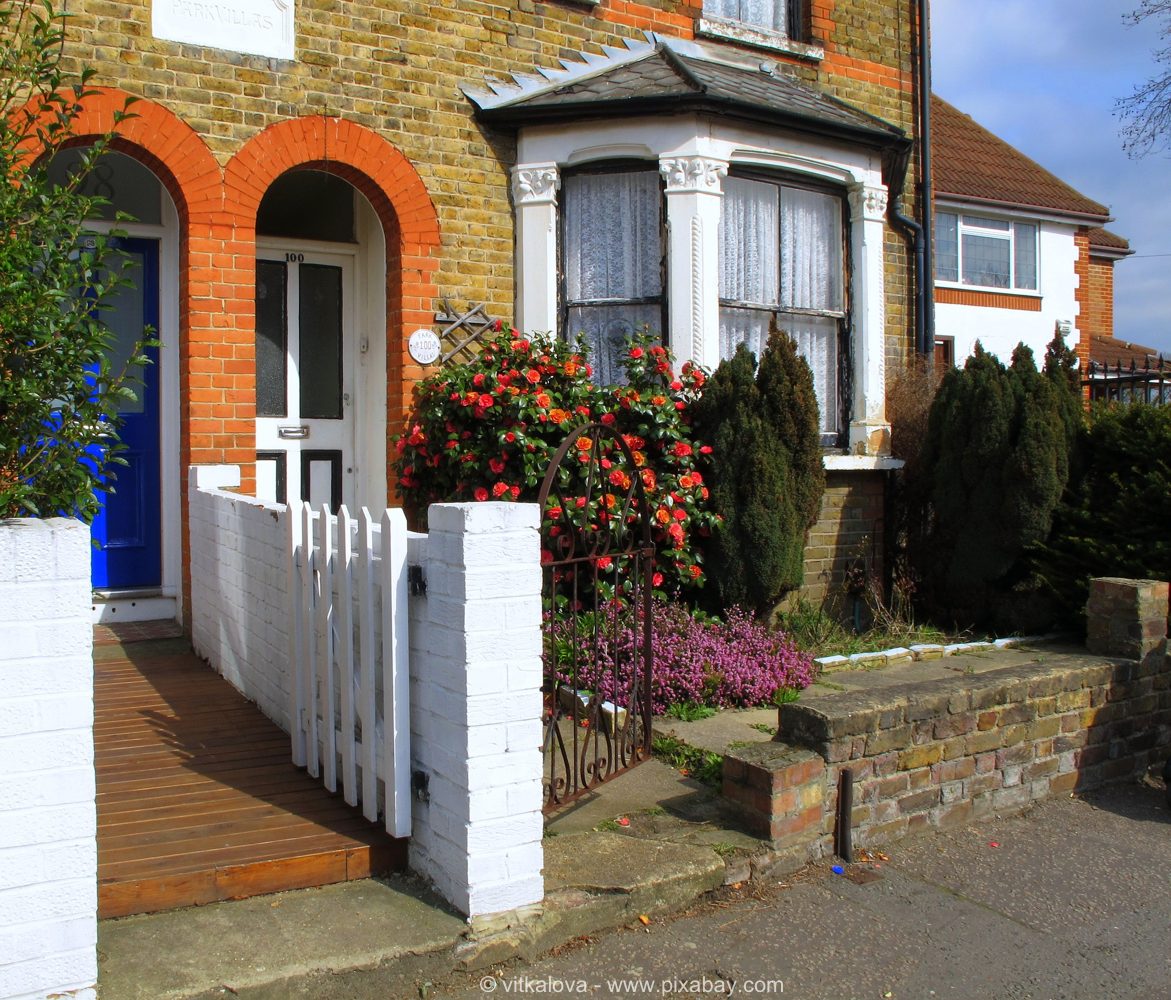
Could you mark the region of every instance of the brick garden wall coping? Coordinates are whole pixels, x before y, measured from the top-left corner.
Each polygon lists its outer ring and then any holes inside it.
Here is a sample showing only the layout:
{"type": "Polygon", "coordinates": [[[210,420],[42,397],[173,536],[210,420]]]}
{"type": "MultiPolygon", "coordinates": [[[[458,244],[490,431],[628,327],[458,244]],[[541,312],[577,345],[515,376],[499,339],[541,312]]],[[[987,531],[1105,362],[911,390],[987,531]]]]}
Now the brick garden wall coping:
{"type": "Polygon", "coordinates": [[[850,821],[856,846],[878,846],[923,829],[962,824],[991,813],[1011,811],[1054,794],[1066,794],[1139,774],[1164,758],[1171,743],[1171,657],[1167,653],[1168,585],[1156,581],[1092,580],[1088,613],[1094,650],[1107,656],[1042,651],[1037,661],[978,672],[804,698],[782,708],[775,742],[731,749],[725,759],[722,793],[740,812],[750,831],[770,841],[775,849],[817,858],[834,852],[840,776],[848,769],[854,784],[850,821]]]}

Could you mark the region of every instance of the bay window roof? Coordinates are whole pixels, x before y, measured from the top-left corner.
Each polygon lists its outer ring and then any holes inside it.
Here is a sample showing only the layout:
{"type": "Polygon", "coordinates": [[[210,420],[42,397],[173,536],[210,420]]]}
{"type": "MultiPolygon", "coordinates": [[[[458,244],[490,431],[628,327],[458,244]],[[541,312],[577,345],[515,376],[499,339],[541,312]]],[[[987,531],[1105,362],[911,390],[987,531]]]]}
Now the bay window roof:
{"type": "Polygon", "coordinates": [[[490,80],[490,90],[464,89],[477,106],[477,117],[488,125],[513,128],[558,121],[580,122],[583,118],[686,113],[708,113],[786,128],[823,137],[832,136],[874,147],[902,148],[910,144],[902,129],[822,92],[807,83],[786,75],[774,61],[717,58],[700,44],[652,35],[646,46],[631,42],[629,51],[609,49],[604,57],[582,55],[583,63],[564,63],[565,70],[544,71],[544,79],[518,77],[513,84],[490,80]]]}

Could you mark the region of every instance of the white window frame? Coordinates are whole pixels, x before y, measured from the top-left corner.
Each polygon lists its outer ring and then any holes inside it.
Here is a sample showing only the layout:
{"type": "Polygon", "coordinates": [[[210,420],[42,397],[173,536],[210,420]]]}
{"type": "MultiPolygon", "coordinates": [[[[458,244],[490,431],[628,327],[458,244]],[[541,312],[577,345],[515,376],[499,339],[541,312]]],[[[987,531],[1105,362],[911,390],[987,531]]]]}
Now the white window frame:
{"type": "Polygon", "coordinates": [[[936,284],[953,287],[1040,296],[1041,292],[1041,225],[1035,220],[966,210],[959,207],[939,206],[936,210],[934,233],[937,247],[941,216],[949,216],[955,219],[956,278],[939,277],[939,255],[936,253],[936,284]],[[1008,281],[1006,285],[985,284],[965,280],[964,255],[964,236],[1002,240],[1009,246],[1008,281]],[[1018,226],[1028,226],[1032,228],[1034,279],[1033,287],[1017,285],[1018,226]],[[1006,228],[982,225],[981,222],[1002,223],[1006,228]]]}
{"type": "Polygon", "coordinates": [[[882,151],[699,115],[595,120],[570,126],[560,123],[521,128],[518,138],[518,162],[512,171],[517,243],[517,324],[525,332],[558,331],[559,192],[561,170],[610,160],[639,159],[657,162],[665,182],[667,225],[667,341],[678,363],[691,360],[713,369],[719,362],[718,233],[722,200],[722,182],[730,167],[786,174],[844,190],[849,203],[847,298],[850,313],[842,335],[849,338],[849,424],[842,433],[843,454],[826,457],[827,468],[885,468],[889,462],[889,425],[885,415],[885,249],[887,190],[882,180],[882,151]]]}

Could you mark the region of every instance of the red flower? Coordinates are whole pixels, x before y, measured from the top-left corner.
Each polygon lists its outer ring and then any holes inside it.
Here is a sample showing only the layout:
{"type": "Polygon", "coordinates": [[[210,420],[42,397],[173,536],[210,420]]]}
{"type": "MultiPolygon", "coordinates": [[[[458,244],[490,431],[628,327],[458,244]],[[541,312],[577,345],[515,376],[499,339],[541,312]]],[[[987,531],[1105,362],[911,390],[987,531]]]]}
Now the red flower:
{"type": "Polygon", "coordinates": [[[677,507],[673,511],[673,515],[676,520],[677,521],[681,522],[685,520],[687,516],[686,511],[682,508],[677,507]]]}
{"type": "Polygon", "coordinates": [[[477,487],[474,492],[474,499],[479,502],[487,501],[489,497],[489,494],[487,489],[483,487],[477,487]]]}
{"type": "Polygon", "coordinates": [[[630,357],[633,359],[639,359],[643,357],[644,352],[641,347],[633,347],[630,352],[630,357]]]}
{"type": "Polygon", "coordinates": [[[478,408],[486,409],[490,407],[494,404],[494,400],[492,396],[488,394],[483,394],[478,397],[477,404],[478,408]]]}
{"type": "Polygon", "coordinates": [[[659,572],[655,572],[652,577],[652,585],[655,587],[661,586],[664,579],[663,574],[659,572]]]}
{"type": "Polygon", "coordinates": [[[520,494],[520,488],[518,485],[514,485],[509,488],[510,495],[514,501],[519,498],[520,494]]]}
{"type": "Polygon", "coordinates": [[[540,383],[540,373],[535,369],[528,369],[525,374],[527,380],[534,385],[540,383]]]}
{"type": "Polygon", "coordinates": [[[494,323],[494,330],[499,333],[503,328],[503,319],[497,319],[494,323]]]}
{"type": "Polygon", "coordinates": [[[612,558],[607,556],[597,558],[596,564],[598,571],[604,571],[609,570],[613,562],[612,558]]]}
{"type": "Polygon", "coordinates": [[[685,457],[692,454],[692,447],[687,443],[683,441],[676,441],[672,449],[672,453],[678,457],[685,457]]]}
{"type": "Polygon", "coordinates": [[[607,426],[611,426],[615,424],[616,418],[612,412],[604,412],[600,418],[601,423],[607,426]]]}
{"type": "Polygon", "coordinates": [[[493,473],[498,475],[504,471],[505,463],[503,459],[499,458],[491,458],[488,463],[490,469],[493,473]]]}
{"type": "Polygon", "coordinates": [[[492,488],[492,493],[493,497],[498,498],[508,491],[508,485],[501,481],[497,481],[492,488]]]}

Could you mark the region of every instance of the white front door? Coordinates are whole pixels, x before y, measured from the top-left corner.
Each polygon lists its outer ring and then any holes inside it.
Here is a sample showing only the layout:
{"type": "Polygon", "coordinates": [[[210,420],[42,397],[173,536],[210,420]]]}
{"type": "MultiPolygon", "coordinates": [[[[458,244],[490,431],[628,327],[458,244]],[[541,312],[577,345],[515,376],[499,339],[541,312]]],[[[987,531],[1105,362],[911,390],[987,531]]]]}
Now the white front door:
{"type": "Polygon", "coordinates": [[[353,349],[354,256],[286,244],[280,251],[258,251],[256,287],[257,497],[289,504],[300,499],[335,510],[342,504],[354,505],[354,443],[355,379],[353,349]]]}

